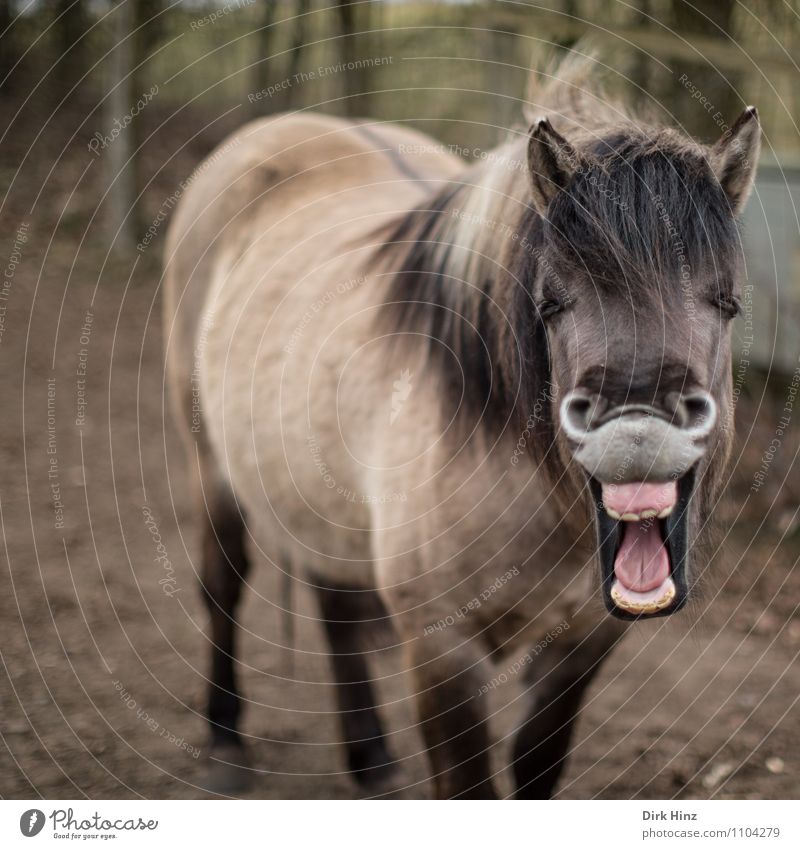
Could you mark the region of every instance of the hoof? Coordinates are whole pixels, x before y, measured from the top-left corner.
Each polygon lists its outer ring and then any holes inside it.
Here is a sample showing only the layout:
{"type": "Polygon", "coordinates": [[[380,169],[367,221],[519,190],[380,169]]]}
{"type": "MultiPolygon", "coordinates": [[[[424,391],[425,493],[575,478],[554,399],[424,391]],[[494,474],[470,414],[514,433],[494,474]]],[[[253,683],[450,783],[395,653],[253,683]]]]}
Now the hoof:
{"type": "Polygon", "coordinates": [[[398,772],[397,767],[383,743],[370,743],[372,744],[349,748],[348,759],[349,769],[354,779],[365,793],[378,794],[389,791],[393,789],[393,780],[398,772]]]}
{"type": "Polygon", "coordinates": [[[207,763],[207,776],[205,785],[208,792],[228,796],[236,796],[246,791],[252,785],[252,771],[249,767],[250,761],[247,750],[242,745],[226,744],[214,746],[209,755],[207,763]]]}

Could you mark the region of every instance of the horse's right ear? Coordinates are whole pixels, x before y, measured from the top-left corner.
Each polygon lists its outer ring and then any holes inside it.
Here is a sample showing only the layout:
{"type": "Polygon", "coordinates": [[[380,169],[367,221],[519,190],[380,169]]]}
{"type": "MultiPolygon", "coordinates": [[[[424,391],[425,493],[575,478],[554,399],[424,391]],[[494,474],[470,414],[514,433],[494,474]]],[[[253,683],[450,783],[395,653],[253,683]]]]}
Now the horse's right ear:
{"type": "Polygon", "coordinates": [[[534,206],[538,213],[544,217],[548,206],[555,196],[568,185],[578,166],[578,159],[575,149],[552,126],[547,118],[540,120],[531,127],[528,148],[528,162],[534,206]]]}
{"type": "Polygon", "coordinates": [[[725,193],[735,215],[741,212],[753,188],[760,149],[761,130],[757,111],[755,107],[749,106],[711,149],[711,163],[713,171],[725,193]]]}

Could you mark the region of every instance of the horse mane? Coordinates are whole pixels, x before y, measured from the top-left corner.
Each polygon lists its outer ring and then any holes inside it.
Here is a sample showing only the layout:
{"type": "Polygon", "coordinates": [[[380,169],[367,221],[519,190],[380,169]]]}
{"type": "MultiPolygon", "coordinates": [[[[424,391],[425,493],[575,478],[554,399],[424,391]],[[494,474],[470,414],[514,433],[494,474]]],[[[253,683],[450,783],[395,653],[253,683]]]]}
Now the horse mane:
{"type": "MultiPolygon", "coordinates": [[[[553,201],[545,221],[533,207],[527,159],[528,129],[513,130],[505,142],[436,190],[426,203],[404,215],[391,229],[375,258],[376,266],[389,280],[378,321],[382,332],[393,335],[396,352],[422,346],[428,371],[439,377],[445,419],[463,422],[467,432],[488,428],[498,433],[511,426],[515,434],[525,427],[534,434],[529,444],[535,457],[557,475],[558,461],[552,446],[555,429],[550,400],[550,370],[546,330],[533,299],[533,283],[553,255],[579,272],[589,267],[601,286],[660,287],[668,295],[667,279],[674,274],[679,256],[696,271],[705,261],[709,242],[732,246],[738,239],[725,199],[707,164],[707,149],[677,130],[630,116],[624,107],[605,96],[595,56],[572,52],[555,67],[533,75],[524,112],[529,122],[545,117],[571,144],[584,164],[566,191],[553,201]],[[679,238],[683,253],[675,252],[675,240],[679,238]],[[687,226],[687,222],[701,220],[702,226],[687,226]]],[[[720,251],[719,286],[730,280],[734,252],[720,251]]]]}

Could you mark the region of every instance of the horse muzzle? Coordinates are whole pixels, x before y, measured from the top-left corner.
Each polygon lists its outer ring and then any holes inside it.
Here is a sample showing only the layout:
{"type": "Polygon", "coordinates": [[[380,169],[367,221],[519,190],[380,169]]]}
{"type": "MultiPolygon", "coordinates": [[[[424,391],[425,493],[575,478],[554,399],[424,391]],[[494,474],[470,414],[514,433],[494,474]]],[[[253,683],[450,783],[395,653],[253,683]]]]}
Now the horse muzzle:
{"type": "Polygon", "coordinates": [[[629,405],[605,410],[601,398],[576,390],[566,396],[560,407],[561,426],[574,458],[587,475],[595,504],[598,545],[604,603],[612,615],[624,619],[670,615],[685,606],[689,596],[686,567],[689,545],[689,515],[698,464],[707,451],[707,441],[717,421],[717,406],[710,394],[700,391],[670,399],[663,411],[644,405],[629,405]]]}

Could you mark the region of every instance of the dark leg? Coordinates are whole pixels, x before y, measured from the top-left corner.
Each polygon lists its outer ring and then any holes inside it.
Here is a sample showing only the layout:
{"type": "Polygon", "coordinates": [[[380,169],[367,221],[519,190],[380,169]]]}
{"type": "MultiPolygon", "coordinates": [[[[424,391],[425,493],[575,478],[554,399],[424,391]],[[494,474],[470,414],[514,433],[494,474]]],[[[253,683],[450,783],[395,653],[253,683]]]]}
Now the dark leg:
{"type": "Polygon", "coordinates": [[[417,637],[411,652],[411,668],[416,684],[416,704],[422,732],[427,748],[437,798],[497,798],[491,780],[489,754],[490,743],[486,714],[486,698],[479,693],[486,677],[481,667],[484,654],[477,644],[470,643],[461,635],[448,633],[446,640],[441,634],[417,637]]]}
{"type": "Polygon", "coordinates": [[[336,682],[336,693],[343,739],[347,753],[348,768],[361,786],[374,791],[380,788],[394,771],[393,760],[387,748],[381,723],[375,705],[375,698],[361,636],[363,629],[376,626],[362,623],[388,615],[374,591],[325,586],[318,583],[316,590],[331,654],[331,661],[336,682]]]}
{"type": "Polygon", "coordinates": [[[228,493],[207,492],[203,503],[202,556],[202,590],[211,621],[211,666],[208,696],[208,715],[211,733],[211,754],[208,790],[227,794],[244,790],[249,777],[245,749],[238,731],[238,723],[241,707],[234,666],[236,650],[236,610],[248,569],[243,518],[235,501],[228,493]]]}
{"type": "Polygon", "coordinates": [[[551,797],[565,765],[573,728],[586,690],[623,631],[624,626],[614,620],[608,620],[578,644],[564,636],[564,644],[554,643],[544,648],[534,667],[537,678],[533,688],[534,706],[528,718],[518,731],[514,746],[513,759],[516,788],[515,799],[546,799],[551,797]]]}

